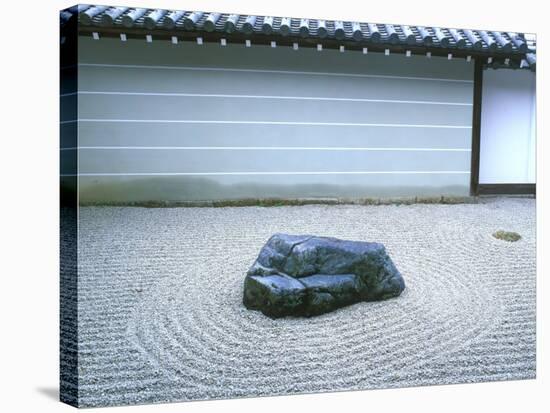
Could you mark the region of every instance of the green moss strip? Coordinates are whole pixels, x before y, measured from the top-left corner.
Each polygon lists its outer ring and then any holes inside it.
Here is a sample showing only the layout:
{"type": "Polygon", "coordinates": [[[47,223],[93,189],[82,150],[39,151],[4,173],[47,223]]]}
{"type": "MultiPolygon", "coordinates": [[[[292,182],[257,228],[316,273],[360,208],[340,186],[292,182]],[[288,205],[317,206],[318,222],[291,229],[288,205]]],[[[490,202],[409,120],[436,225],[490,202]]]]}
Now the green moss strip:
{"type": "Polygon", "coordinates": [[[478,198],[472,197],[455,197],[439,196],[437,197],[408,197],[386,198],[373,198],[351,199],[329,198],[297,199],[287,199],[271,198],[257,199],[253,198],[247,199],[223,200],[213,201],[143,201],[113,202],[109,201],[105,202],[81,202],[79,206],[123,206],[153,208],[196,207],[240,207],[253,206],[268,207],[291,206],[314,205],[408,205],[418,203],[443,204],[476,203],[478,198]]]}
{"type": "Polygon", "coordinates": [[[493,232],[493,237],[500,240],[511,242],[515,242],[521,239],[521,237],[518,233],[514,232],[511,232],[500,230],[494,233],[493,232]]]}

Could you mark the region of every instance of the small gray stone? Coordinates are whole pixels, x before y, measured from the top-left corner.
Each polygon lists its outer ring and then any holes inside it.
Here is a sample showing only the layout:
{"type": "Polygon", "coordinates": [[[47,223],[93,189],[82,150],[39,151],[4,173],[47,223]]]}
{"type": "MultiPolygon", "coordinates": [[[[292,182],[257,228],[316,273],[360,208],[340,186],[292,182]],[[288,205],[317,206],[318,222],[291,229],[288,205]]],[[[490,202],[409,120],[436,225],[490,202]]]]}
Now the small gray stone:
{"type": "Polygon", "coordinates": [[[257,259],[249,270],[245,279],[243,302],[247,309],[258,310],[272,318],[288,316],[310,316],[322,314],[356,302],[380,300],[398,296],[405,288],[404,280],[386,252],[385,248],[382,244],[373,242],[347,241],[334,238],[299,235],[275,234],[268,241],[261,250],[257,259]]]}

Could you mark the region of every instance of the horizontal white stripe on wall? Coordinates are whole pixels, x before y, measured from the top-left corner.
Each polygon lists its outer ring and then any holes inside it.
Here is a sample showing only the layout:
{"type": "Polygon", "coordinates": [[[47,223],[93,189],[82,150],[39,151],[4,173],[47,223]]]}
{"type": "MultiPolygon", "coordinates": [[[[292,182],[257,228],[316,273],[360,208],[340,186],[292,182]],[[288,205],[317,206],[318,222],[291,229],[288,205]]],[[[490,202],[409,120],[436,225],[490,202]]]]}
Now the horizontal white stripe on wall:
{"type": "Polygon", "coordinates": [[[257,171],[259,172],[204,172],[174,173],[170,172],[164,173],[90,173],[68,174],[60,174],[64,177],[79,176],[217,176],[240,175],[355,175],[392,174],[469,174],[471,171],[325,171],[302,172],[298,171],[292,172],[263,172],[257,171]]]}
{"type": "Polygon", "coordinates": [[[296,122],[274,121],[240,121],[218,120],[181,120],[159,119],[91,119],[86,118],[76,120],[62,121],[61,124],[74,122],[121,123],[179,123],[202,124],[244,124],[287,125],[296,125],[333,126],[361,126],[384,127],[419,128],[438,128],[461,129],[471,129],[471,125],[444,125],[422,124],[400,124],[366,123],[319,122],[296,122]]]}
{"type": "MultiPolygon", "coordinates": [[[[387,103],[406,104],[439,105],[466,106],[472,106],[472,103],[452,102],[425,101],[417,100],[403,100],[381,99],[353,98],[325,97],[295,96],[265,95],[249,95],[227,94],[209,94],[187,93],[173,93],[151,92],[127,92],[105,91],[79,91],[78,94],[85,95],[110,95],[143,96],[156,96],[179,97],[198,97],[221,98],[265,99],[282,100],[295,100],[318,101],[337,101],[387,103]]],[[[69,93],[60,96],[62,97],[75,95],[77,93],[69,93]]]]}
{"type": "Polygon", "coordinates": [[[237,72],[262,73],[280,74],[301,75],[326,76],[351,77],[360,78],[373,78],[400,79],[420,81],[437,81],[444,82],[473,83],[473,80],[469,80],[442,78],[419,77],[403,76],[347,73],[329,72],[303,71],[276,70],[254,69],[232,68],[210,67],[182,66],[137,65],[108,64],[90,63],[79,63],[79,67],[102,67],[115,68],[138,69],[167,70],[183,70],[206,71],[237,72]]]}
{"type": "Polygon", "coordinates": [[[307,150],[330,151],[430,151],[453,152],[471,152],[471,149],[463,148],[412,148],[358,147],[276,147],[255,147],[249,146],[243,147],[213,146],[209,147],[191,146],[184,147],[180,146],[82,146],[78,147],[73,147],[59,148],[63,151],[74,150],[163,150],[307,150]]]}

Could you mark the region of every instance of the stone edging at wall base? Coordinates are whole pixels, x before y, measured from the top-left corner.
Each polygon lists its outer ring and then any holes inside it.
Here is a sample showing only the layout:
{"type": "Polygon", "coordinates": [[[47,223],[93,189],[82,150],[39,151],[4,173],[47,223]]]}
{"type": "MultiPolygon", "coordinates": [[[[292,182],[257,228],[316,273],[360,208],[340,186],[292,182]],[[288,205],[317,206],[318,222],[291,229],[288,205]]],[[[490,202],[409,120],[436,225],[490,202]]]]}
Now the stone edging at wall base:
{"type": "MultiPolygon", "coordinates": [[[[288,199],[278,199],[274,198],[258,199],[253,198],[237,200],[199,201],[146,201],[124,202],[111,202],[81,203],[80,206],[125,206],[159,208],[166,207],[170,208],[175,207],[224,207],[257,206],[269,207],[284,206],[319,205],[399,205],[422,204],[473,204],[477,203],[482,199],[493,198],[497,196],[466,196],[462,197],[452,196],[441,196],[431,197],[404,197],[382,198],[347,199],[341,198],[310,198],[288,199]]],[[[522,197],[528,197],[532,198],[535,196],[529,195],[517,196],[522,197]]],[[[510,195],[506,195],[506,197],[515,197],[510,195]]]]}

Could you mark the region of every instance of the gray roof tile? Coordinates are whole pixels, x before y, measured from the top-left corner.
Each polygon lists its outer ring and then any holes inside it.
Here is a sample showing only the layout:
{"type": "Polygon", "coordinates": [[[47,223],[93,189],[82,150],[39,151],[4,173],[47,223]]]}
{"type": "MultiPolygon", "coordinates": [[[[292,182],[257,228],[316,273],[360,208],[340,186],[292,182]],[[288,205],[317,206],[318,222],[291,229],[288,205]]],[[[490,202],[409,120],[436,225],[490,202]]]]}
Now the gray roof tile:
{"type": "Polygon", "coordinates": [[[253,35],[270,36],[274,40],[281,36],[308,39],[332,39],[368,46],[373,43],[381,47],[421,47],[451,52],[458,49],[463,52],[470,50],[475,53],[505,58],[512,57],[526,61],[532,69],[536,64],[536,52],[534,42],[528,42],[522,34],[508,32],[387,24],[378,24],[370,22],[343,21],[251,15],[242,15],[214,12],[149,9],[95,5],[79,5],[63,10],[60,14],[62,27],[75,18],[82,27],[97,26],[101,30],[130,28],[147,31],[159,30],[188,31],[223,34],[229,39],[234,35],[255,36],[253,35]]]}

